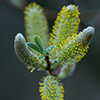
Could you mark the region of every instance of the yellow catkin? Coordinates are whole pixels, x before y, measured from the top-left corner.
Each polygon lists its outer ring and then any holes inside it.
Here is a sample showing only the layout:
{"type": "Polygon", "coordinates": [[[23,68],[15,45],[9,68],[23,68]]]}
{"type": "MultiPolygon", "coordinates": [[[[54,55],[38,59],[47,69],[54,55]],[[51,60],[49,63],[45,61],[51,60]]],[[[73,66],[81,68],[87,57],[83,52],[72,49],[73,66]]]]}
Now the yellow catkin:
{"type": "Polygon", "coordinates": [[[79,16],[78,7],[77,7],[74,5],[70,5],[66,7],[64,6],[60,12],[58,14],[57,18],[55,22],[55,26],[54,24],[53,29],[52,31],[50,40],[51,40],[50,42],[57,45],[57,43],[64,39],[65,38],[66,39],[68,37],[74,35],[72,34],[77,34],[78,32],[78,28],[80,21],[79,16]],[[51,41],[53,40],[55,40],[51,38],[55,38],[57,40],[55,41],[51,41]]]}
{"type": "Polygon", "coordinates": [[[30,4],[26,7],[24,12],[25,14],[24,18],[25,20],[25,26],[26,34],[26,38],[28,42],[33,42],[33,35],[39,35],[42,39],[45,45],[46,48],[49,37],[48,28],[47,20],[43,12],[43,9],[40,7],[42,6],[40,6],[35,3],[32,3],[30,4]]]}
{"type": "Polygon", "coordinates": [[[44,100],[63,100],[64,94],[64,89],[62,83],[61,84],[57,78],[56,80],[56,77],[49,75],[45,77],[41,83],[38,84],[40,85],[39,92],[41,93],[40,96],[41,94],[41,99],[44,100]]]}
{"type": "Polygon", "coordinates": [[[89,44],[88,42],[90,41],[88,36],[89,36],[88,34],[86,35],[85,31],[90,34],[90,37],[92,37],[92,33],[91,33],[94,29],[90,27],[89,27],[86,29],[84,29],[82,35],[81,32],[78,34],[78,29],[80,21],[79,16],[80,12],[79,14],[78,7],[74,5],[70,5],[66,7],[64,6],[60,12],[58,14],[57,18],[55,22],[55,26],[54,24],[53,28],[49,42],[49,45],[56,45],[56,48],[51,51],[53,52],[49,52],[52,59],[59,59],[57,60],[61,63],[62,67],[65,63],[67,63],[66,65],[66,69],[68,69],[68,66],[72,66],[81,60],[86,54],[87,51],[88,53],[88,47],[89,49],[88,44],[89,44]]]}
{"type": "MultiPolygon", "coordinates": [[[[49,46],[51,44],[53,44],[57,46],[56,48],[56,52],[58,52],[58,53],[63,50],[65,45],[64,46],[65,39],[67,39],[66,43],[68,43],[68,40],[72,38],[70,38],[73,34],[77,34],[78,32],[78,27],[80,22],[79,15],[80,14],[78,10],[78,9],[79,8],[74,5],[70,5],[66,7],[64,6],[60,12],[58,14],[57,18],[55,22],[55,26],[54,24],[53,28],[49,42],[49,46]]],[[[55,49],[53,49],[52,56],[54,57],[57,56],[53,54],[55,54],[55,49]]]]}

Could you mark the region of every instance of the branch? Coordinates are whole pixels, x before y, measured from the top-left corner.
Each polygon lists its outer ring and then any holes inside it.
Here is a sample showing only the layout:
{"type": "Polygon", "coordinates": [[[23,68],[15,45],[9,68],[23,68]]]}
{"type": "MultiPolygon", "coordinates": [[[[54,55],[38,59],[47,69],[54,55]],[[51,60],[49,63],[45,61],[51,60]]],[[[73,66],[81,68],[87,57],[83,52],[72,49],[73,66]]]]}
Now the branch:
{"type": "Polygon", "coordinates": [[[51,74],[53,70],[51,69],[51,65],[49,59],[49,54],[47,53],[46,52],[45,59],[47,63],[47,67],[46,70],[48,70],[50,74],[51,74]]]}

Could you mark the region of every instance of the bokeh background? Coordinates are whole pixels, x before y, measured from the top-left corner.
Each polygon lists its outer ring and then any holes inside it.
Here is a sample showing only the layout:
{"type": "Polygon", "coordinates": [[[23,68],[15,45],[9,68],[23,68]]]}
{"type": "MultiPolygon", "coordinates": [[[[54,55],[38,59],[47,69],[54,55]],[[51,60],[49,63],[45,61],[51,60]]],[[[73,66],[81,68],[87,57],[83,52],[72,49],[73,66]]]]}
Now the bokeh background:
{"type": "Polygon", "coordinates": [[[24,23],[24,16],[23,11],[26,5],[32,2],[36,2],[42,6],[45,10],[45,13],[47,17],[50,29],[50,32],[56,18],[57,14],[63,5],[74,4],[78,6],[81,13],[80,17],[81,19],[80,30],[90,25],[95,27],[96,33],[91,43],[89,51],[86,56],[86,57],[82,59],[82,61],[77,64],[77,67],[75,71],[72,76],[67,77],[67,78],[62,80],[64,87],[65,91],[65,95],[64,100],[100,100],[100,0],[0,0],[0,100],[40,100],[39,90],[38,92],[39,85],[38,83],[43,76],[47,76],[45,72],[41,72],[36,71],[32,73],[30,73],[27,69],[17,58],[14,51],[14,39],[15,35],[19,32],[25,34],[24,23]]]}

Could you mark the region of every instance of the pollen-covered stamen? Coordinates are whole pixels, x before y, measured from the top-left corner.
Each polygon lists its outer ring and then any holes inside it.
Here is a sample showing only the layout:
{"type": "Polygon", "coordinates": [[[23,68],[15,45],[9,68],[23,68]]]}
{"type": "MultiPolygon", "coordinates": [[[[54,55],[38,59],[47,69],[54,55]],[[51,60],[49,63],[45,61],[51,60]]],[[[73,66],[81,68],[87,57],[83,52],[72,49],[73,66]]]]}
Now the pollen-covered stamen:
{"type": "Polygon", "coordinates": [[[15,36],[14,45],[15,52],[20,61],[24,64],[28,66],[30,66],[34,67],[37,63],[38,59],[37,61],[37,56],[30,51],[27,46],[26,43],[24,36],[20,33],[19,33],[15,36]]]}
{"type": "Polygon", "coordinates": [[[56,77],[49,75],[45,77],[41,80],[43,81],[39,83],[41,87],[40,86],[39,91],[41,92],[40,96],[41,94],[41,99],[44,100],[63,100],[64,94],[64,89],[62,83],[60,82],[59,81],[56,77]]]}

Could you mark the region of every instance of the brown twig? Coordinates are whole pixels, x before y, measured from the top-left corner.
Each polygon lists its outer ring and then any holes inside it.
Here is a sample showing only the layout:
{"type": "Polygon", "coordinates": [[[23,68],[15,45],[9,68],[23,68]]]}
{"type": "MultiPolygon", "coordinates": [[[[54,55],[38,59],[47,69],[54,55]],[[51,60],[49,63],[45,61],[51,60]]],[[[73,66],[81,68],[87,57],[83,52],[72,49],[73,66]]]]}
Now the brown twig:
{"type": "Polygon", "coordinates": [[[51,66],[49,59],[49,54],[47,53],[46,52],[45,59],[47,63],[47,68],[45,69],[49,71],[49,74],[52,74],[53,69],[52,71],[51,66]]]}

